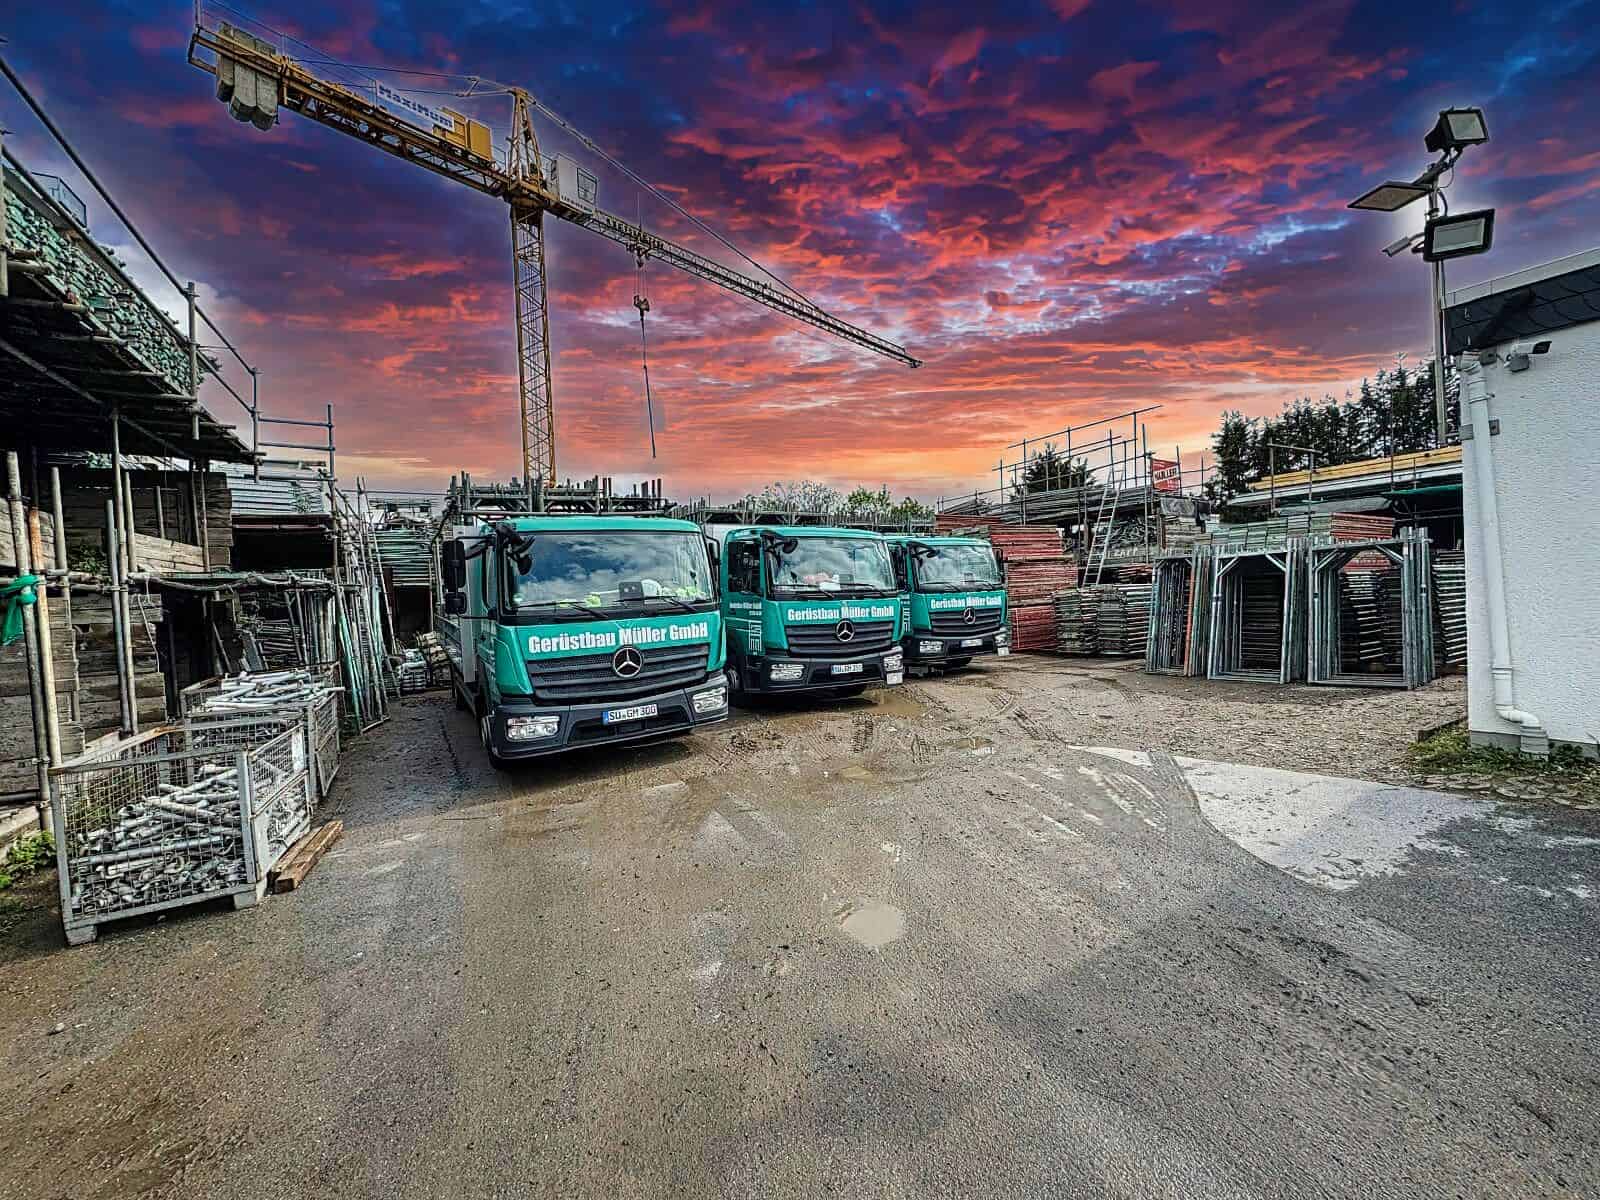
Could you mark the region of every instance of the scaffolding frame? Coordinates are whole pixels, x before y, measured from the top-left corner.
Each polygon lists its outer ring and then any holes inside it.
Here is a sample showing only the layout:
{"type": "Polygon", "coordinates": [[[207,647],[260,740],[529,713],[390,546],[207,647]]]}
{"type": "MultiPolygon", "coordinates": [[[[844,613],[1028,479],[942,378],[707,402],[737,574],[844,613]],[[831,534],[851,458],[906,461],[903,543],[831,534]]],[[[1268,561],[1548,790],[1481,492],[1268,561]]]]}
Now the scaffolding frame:
{"type": "Polygon", "coordinates": [[[1435,678],[1430,543],[1424,530],[1404,530],[1399,538],[1312,546],[1308,551],[1309,631],[1307,658],[1307,683],[1329,686],[1417,688],[1435,678]],[[1349,578],[1348,569],[1363,555],[1379,556],[1392,566],[1378,569],[1392,574],[1397,585],[1387,597],[1373,590],[1372,601],[1391,610],[1374,612],[1379,627],[1374,630],[1381,642],[1386,631],[1396,634],[1390,670],[1372,672],[1347,670],[1346,620],[1349,598],[1340,580],[1349,578]]]}
{"type": "Polygon", "coordinates": [[[1305,539],[1290,539],[1280,548],[1272,550],[1216,550],[1212,584],[1207,657],[1209,678],[1256,682],[1289,683],[1304,679],[1307,638],[1305,597],[1310,545],[1305,539]],[[1275,666],[1251,666],[1263,647],[1276,640],[1275,666]],[[1265,602],[1272,601],[1276,639],[1263,619],[1265,602]],[[1274,571],[1279,575],[1276,587],[1251,586],[1257,581],[1271,579],[1274,571]]]}

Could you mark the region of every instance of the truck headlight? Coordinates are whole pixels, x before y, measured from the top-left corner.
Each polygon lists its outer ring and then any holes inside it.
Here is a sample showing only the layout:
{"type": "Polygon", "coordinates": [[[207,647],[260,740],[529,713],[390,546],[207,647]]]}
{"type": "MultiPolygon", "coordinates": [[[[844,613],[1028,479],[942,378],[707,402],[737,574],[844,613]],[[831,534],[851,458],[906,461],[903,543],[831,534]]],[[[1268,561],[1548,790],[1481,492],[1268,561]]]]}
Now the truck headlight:
{"type": "Polygon", "coordinates": [[[996,647],[1009,645],[1009,632],[1007,628],[1003,626],[995,633],[996,647]]]}
{"type": "Polygon", "coordinates": [[[693,697],[693,706],[695,713],[701,714],[719,711],[727,707],[727,685],[720,685],[695,693],[693,697]]]}
{"type": "Polygon", "coordinates": [[[918,653],[925,655],[936,655],[941,653],[943,649],[943,643],[939,641],[918,641],[918,653]]]}
{"type": "Polygon", "coordinates": [[[558,733],[560,726],[560,718],[556,716],[513,716],[506,720],[506,736],[509,741],[526,741],[552,737],[558,733]]]}
{"type": "Polygon", "coordinates": [[[903,652],[896,650],[886,655],[883,660],[883,668],[887,672],[903,671],[903,652]]]}
{"type": "Polygon", "coordinates": [[[784,681],[798,681],[804,677],[805,668],[803,663],[791,663],[778,662],[771,664],[769,670],[769,678],[775,682],[784,681]]]}

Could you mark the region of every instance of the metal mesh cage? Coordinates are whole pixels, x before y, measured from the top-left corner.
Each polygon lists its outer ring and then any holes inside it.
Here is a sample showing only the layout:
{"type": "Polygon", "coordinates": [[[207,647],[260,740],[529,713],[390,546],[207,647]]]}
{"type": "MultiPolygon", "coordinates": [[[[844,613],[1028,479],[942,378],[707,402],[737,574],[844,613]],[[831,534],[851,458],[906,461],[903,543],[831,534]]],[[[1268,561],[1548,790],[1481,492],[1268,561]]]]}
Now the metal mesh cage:
{"type": "MultiPolygon", "coordinates": [[[[325,797],[337,773],[341,748],[340,728],[341,704],[335,665],[274,674],[300,681],[300,695],[277,702],[249,702],[248,719],[277,721],[281,729],[297,722],[308,731],[307,744],[314,760],[308,804],[313,806],[325,797]]],[[[237,685],[238,679],[212,678],[187,687],[180,695],[180,706],[186,723],[192,726],[241,720],[241,716],[224,691],[225,685],[237,685]]]]}
{"type": "Polygon", "coordinates": [[[63,918],[68,928],[94,925],[110,917],[155,911],[205,898],[252,890],[261,876],[251,823],[251,785],[264,775],[264,762],[240,738],[213,731],[201,741],[185,728],[164,727],[82,756],[57,769],[54,817],[63,918]]]}

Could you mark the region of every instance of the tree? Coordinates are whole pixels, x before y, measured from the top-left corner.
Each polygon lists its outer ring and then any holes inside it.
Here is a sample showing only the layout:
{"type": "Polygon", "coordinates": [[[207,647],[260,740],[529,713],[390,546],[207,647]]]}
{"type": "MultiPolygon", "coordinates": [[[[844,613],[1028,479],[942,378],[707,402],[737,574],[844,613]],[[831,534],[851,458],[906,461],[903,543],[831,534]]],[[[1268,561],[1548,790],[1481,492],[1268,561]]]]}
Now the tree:
{"type": "MultiPolygon", "coordinates": [[[[1392,370],[1379,370],[1373,379],[1363,379],[1356,395],[1341,402],[1326,394],[1320,402],[1304,396],[1285,402],[1277,417],[1247,418],[1235,410],[1225,411],[1212,441],[1215,471],[1206,486],[1208,498],[1220,506],[1274,469],[1280,472],[1307,468],[1311,456],[1299,450],[1278,450],[1274,458],[1270,444],[1311,449],[1318,467],[1431,449],[1437,445],[1431,362],[1416,371],[1407,366],[1402,354],[1392,370]]],[[[1451,426],[1459,424],[1459,384],[1448,362],[1445,374],[1451,426]]]]}
{"type": "Polygon", "coordinates": [[[864,486],[858,486],[843,498],[844,511],[859,518],[871,518],[882,522],[903,524],[916,520],[931,519],[934,514],[932,507],[910,496],[905,496],[897,502],[893,500],[889,487],[884,483],[876,492],[864,486]]]}
{"type": "Polygon", "coordinates": [[[1044,447],[1030,455],[1024,468],[1021,481],[1013,486],[1013,496],[1020,499],[1021,495],[1084,486],[1089,480],[1089,468],[1082,458],[1067,459],[1053,444],[1047,442],[1044,447]]]}
{"type": "Polygon", "coordinates": [[[835,510],[840,506],[841,496],[838,490],[828,485],[812,481],[774,481],[759,492],[747,495],[738,504],[743,507],[795,512],[826,512],[835,510]]]}

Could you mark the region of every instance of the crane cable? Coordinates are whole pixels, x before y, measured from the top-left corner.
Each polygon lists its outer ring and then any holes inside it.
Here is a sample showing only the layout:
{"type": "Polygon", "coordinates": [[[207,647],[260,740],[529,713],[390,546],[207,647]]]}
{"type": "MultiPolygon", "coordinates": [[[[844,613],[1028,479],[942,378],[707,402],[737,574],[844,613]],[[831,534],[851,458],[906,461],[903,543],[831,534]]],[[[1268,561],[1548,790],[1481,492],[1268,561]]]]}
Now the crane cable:
{"type": "Polygon", "coordinates": [[[646,331],[646,315],[650,308],[650,302],[644,294],[644,276],[645,254],[636,251],[638,289],[633,298],[633,305],[638,309],[641,338],[641,356],[652,461],[657,455],[653,406],[648,368],[648,355],[646,331]]]}

